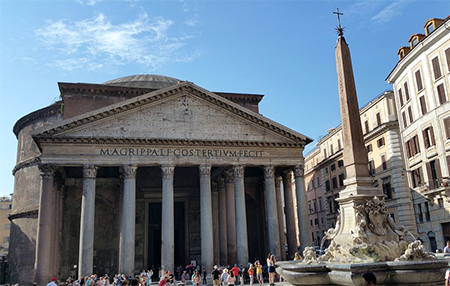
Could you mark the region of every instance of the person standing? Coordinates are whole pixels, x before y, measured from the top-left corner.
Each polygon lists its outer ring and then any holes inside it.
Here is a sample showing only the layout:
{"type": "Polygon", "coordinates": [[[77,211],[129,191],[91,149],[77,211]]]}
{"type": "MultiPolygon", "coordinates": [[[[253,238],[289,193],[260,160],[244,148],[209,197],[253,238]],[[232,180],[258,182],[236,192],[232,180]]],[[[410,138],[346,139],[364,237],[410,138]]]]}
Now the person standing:
{"type": "Polygon", "coordinates": [[[269,283],[270,285],[274,285],[275,275],[275,261],[276,263],[275,257],[273,254],[269,254],[267,259],[267,263],[269,276],[269,283]]]}
{"type": "Polygon", "coordinates": [[[258,259],[255,263],[256,267],[256,271],[257,279],[259,283],[259,285],[262,285],[264,283],[263,272],[263,267],[258,259]]]}
{"type": "Polygon", "coordinates": [[[446,246],[445,246],[443,251],[445,255],[446,254],[450,254],[450,241],[447,241],[446,244],[446,246]]]}
{"type": "Polygon", "coordinates": [[[231,272],[230,270],[229,275],[227,279],[227,282],[228,286],[234,286],[236,279],[236,278],[234,274],[232,270],[231,272]]]}
{"type": "Polygon", "coordinates": [[[48,282],[47,286],[57,286],[56,281],[57,281],[56,277],[53,277],[49,283],[48,282]]]}
{"type": "Polygon", "coordinates": [[[253,284],[254,274],[254,269],[252,264],[250,264],[250,266],[248,270],[248,273],[250,281],[249,282],[250,286],[254,285],[253,284]]]}
{"type": "Polygon", "coordinates": [[[207,285],[205,284],[207,284],[207,273],[205,269],[203,269],[203,274],[202,272],[203,275],[202,280],[203,284],[207,285]]]}
{"type": "Polygon", "coordinates": [[[222,286],[228,286],[228,282],[227,281],[229,275],[228,271],[229,272],[227,268],[226,267],[223,271],[223,272],[221,276],[222,286]]]}

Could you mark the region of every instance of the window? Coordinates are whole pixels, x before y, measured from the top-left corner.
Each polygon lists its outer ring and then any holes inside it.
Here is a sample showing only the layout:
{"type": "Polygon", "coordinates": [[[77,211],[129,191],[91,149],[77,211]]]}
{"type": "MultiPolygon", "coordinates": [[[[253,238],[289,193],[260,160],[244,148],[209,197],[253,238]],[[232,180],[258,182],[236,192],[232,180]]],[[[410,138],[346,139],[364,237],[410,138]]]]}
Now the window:
{"type": "Polygon", "coordinates": [[[328,167],[325,168],[325,173],[328,174],[328,167]]]}
{"type": "Polygon", "coordinates": [[[314,213],[317,212],[317,204],[316,199],[313,199],[313,209],[314,213]]]}
{"type": "Polygon", "coordinates": [[[418,205],[417,203],[418,211],[418,218],[419,222],[423,223],[421,222],[423,222],[423,218],[422,207],[420,203],[418,205]]]}
{"type": "Polygon", "coordinates": [[[320,177],[317,177],[316,179],[317,183],[317,187],[321,186],[320,185],[320,177]]]}
{"type": "Polygon", "coordinates": [[[410,105],[408,108],[409,122],[410,123],[411,123],[415,120],[413,120],[413,115],[412,110],[410,105]]]}
{"type": "Polygon", "coordinates": [[[414,47],[418,44],[418,40],[417,37],[413,39],[412,42],[412,47],[414,47]]]}
{"type": "Polygon", "coordinates": [[[448,71],[450,72],[450,48],[446,49],[445,51],[447,66],[448,71]]]}
{"type": "Polygon", "coordinates": [[[387,199],[391,199],[393,198],[392,193],[393,191],[391,185],[391,178],[389,177],[384,177],[386,178],[382,178],[382,186],[383,194],[387,196],[386,197],[387,199]]]}
{"type": "Polygon", "coordinates": [[[337,189],[338,187],[338,185],[337,178],[335,177],[332,178],[332,183],[333,189],[337,189]]]}
{"type": "Polygon", "coordinates": [[[373,160],[369,160],[369,171],[370,175],[374,175],[375,173],[375,169],[374,162],[373,160]]]}
{"type": "Polygon", "coordinates": [[[439,161],[440,160],[436,159],[427,163],[426,164],[427,172],[429,184],[430,189],[435,189],[439,187],[439,179],[441,176],[440,166],[439,161]]]}
{"type": "Polygon", "coordinates": [[[384,153],[382,156],[381,154],[382,169],[385,170],[387,169],[387,164],[386,159],[384,153]]]}
{"type": "Polygon", "coordinates": [[[434,75],[435,80],[440,78],[442,76],[441,72],[440,65],[438,57],[436,57],[432,59],[432,64],[434,75]]]}
{"type": "Polygon", "coordinates": [[[402,115],[402,119],[404,127],[405,129],[407,126],[407,122],[405,113],[403,110],[402,115]]]}
{"type": "Polygon", "coordinates": [[[380,113],[377,113],[376,115],[377,127],[381,125],[381,118],[380,113]]]}
{"type": "Polygon", "coordinates": [[[3,242],[5,243],[9,243],[10,241],[10,237],[9,236],[5,236],[3,242]]]}
{"type": "Polygon", "coordinates": [[[309,213],[312,213],[313,211],[311,207],[311,201],[308,201],[308,207],[309,213]]]}
{"type": "Polygon", "coordinates": [[[365,127],[365,133],[369,133],[369,124],[367,119],[364,123],[365,127]]]}
{"type": "Polygon", "coordinates": [[[422,168],[420,167],[416,169],[411,171],[411,177],[413,188],[417,188],[418,187],[422,184],[423,180],[422,179],[422,168]]]}
{"type": "Polygon", "coordinates": [[[315,218],[314,220],[314,224],[317,225],[318,225],[318,218],[315,218]]]}
{"type": "Polygon", "coordinates": [[[382,137],[377,140],[377,144],[378,148],[380,148],[384,146],[385,144],[385,142],[384,137],[382,137]]]}
{"type": "Polygon", "coordinates": [[[320,197],[318,198],[319,206],[319,211],[322,211],[323,210],[322,203],[322,197],[320,197]]]}
{"type": "Polygon", "coordinates": [[[448,117],[443,120],[445,133],[446,137],[446,139],[450,139],[450,117],[448,117]]]}
{"type": "Polygon", "coordinates": [[[439,102],[441,105],[445,103],[447,100],[446,101],[446,96],[444,86],[445,85],[441,84],[437,86],[437,90],[439,102]]]}
{"type": "Polygon", "coordinates": [[[315,188],[315,181],[313,177],[311,180],[312,189],[313,188],[315,188]]]}
{"type": "Polygon", "coordinates": [[[338,150],[341,150],[341,143],[340,139],[337,140],[338,144],[338,150]]]}
{"type": "Polygon", "coordinates": [[[334,144],[330,144],[330,155],[333,155],[334,154],[333,145],[334,144]]]}
{"type": "Polygon", "coordinates": [[[345,176],[342,172],[342,174],[339,174],[339,183],[341,187],[344,186],[344,182],[345,176]]]}
{"type": "Polygon", "coordinates": [[[428,148],[435,145],[435,139],[434,135],[433,128],[434,127],[430,126],[423,130],[423,136],[425,147],[426,148],[428,148]]]}
{"type": "Polygon", "coordinates": [[[323,225],[324,224],[324,220],[322,216],[321,218],[321,224],[323,225]]]}
{"type": "Polygon", "coordinates": [[[425,207],[425,217],[426,221],[430,221],[430,216],[429,205],[427,201],[424,203],[425,207]]]}
{"type": "Polygon", "coordinates": [[[426,97],[423,96],[419,97],[420,104],[422,115],[425,115],[427,113],[427,109],[426,105],[425,98],[426,97]]]}
{"type": "Polygon", "coordinates": [[[426,28],[427,32],[427,35],[431,33],[434,29],[433,25],[431,22],[426,28]]]}
{"type": "Polygon", "coordinates": [[[417,135],[414,136],[414,137],[407,141],[405,145],[407,153],[408,158],[409,158],[419,153],[420,153],[420,148],[417,135]]]}
{"type": "Polygon", "coordinates": [[[372,144],[368,144],[370,145],[367,145],[367,152],[369,153],[373,151],[372,144]]]}
{"type": "Polygon", "coordinates": [[[405,82],[404,85],[405,96],[405,100],[408,101],[410,100],[409,91],[407,82],[405,82]]]}
{"type": "Polygon", "coordinates": [[[418,92],[419,91],[423,89],[422,79],[421,78],[421,74],[420,70],[417,70],[415,74],[416,80],[416,84],[418,92]]]}
{"type": "Polygon", "coordinates": [[[326,180],[325,184],[326,188],[326,192],[329,192],[331,190],[330,187],[330,181],[328,180],[326,180]]]}
{"type": "Polygon", "coordinates": [[[400,104],[400,105],[402,108],[404,104],[403,100],[402,89],[400,88],[398,89],[398,93],[400,104]]]}
{"type": "Polygon", "coordinates": [[[338,162],[337,163],[339,168],[341,168],[345,165],[344,164],[343,160],[338,160],[338,162]]]}
{"type": "Polygon", "coordinates": [[[326,159],[327,158],[327,154],[326,149],[323,150],[324,158],[326,159]]]}
{"type": "Polygon", "coordinates": [[[10,223],[6,223],[8,224],[5,224],[5,229],[10,229],[10,223]]]}
{"type": "Polygon", "coordinates": [[[336,169],[336,168],[335,164],[331,164],[330,168],[333,173],[336,169]]]}

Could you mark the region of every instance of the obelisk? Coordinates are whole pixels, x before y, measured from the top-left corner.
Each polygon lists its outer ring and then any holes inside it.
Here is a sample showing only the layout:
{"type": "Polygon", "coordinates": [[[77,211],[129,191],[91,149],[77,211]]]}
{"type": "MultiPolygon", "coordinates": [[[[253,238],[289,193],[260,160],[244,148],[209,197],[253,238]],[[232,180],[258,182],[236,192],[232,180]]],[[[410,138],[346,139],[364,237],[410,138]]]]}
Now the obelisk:
{"type": "Polygon", "coordinates": [[[340,207],[339,227],[337,227],[334,241],[339,244],[347,244],[352,242],[352,234],[357,231],[357,213],[355,207],[362,205],[368,200],[375,196],[384,197],[380,189],[373,187],[373,179],[370,175],[368,167],[368,158],[363,135],[356,90],[349,48],[343,35],[343,28],[339,25],[337,29],[338,33],[338,37],[335,54],[336,58],[337,72],[343,141],[343,159],[346,172],[346,178],[344,181],[344,189],[340,192],[338,200],[340,207]]]}

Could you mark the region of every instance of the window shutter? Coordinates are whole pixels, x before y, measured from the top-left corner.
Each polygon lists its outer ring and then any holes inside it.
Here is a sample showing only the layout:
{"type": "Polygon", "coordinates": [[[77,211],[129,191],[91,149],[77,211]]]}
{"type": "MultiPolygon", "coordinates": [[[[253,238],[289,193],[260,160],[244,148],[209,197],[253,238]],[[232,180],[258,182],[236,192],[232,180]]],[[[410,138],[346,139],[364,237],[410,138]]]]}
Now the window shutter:
{"type": "Polygon", "coordinates": [[[448,117],[443,120],[444,126],[446,137],[446,139],[450,139],[450,117],[448,117]]]}
{"type": "Polygon", "coordinates": [[[435,140],[433,127],[431,125],[429,128],[430,132],[429,130],[430,134],[431,146],[434,146],[435,144],[435,140]]]}
{"type": "Polygon", "coordinates": [[[407,82],[404,83],[405,97],[406,101],[409,101],[410,97],[409,96],[409,92],[407,82]]]}
{"type": "Polygon", "coordinates": [[[435,165],[437,177],[438,179],[442,178],[441,170],[439,160],[437,157],[435,160],[435,165]]]}
{"type": "Polygon", "coordinates": [[[441,84],[437,86],[437,91],[439,99],[439,102],[441,105],[446,102],[446,97],[444,88],[443,84],[441,84]]]}
{"type": "Polygon", "coordinates": [[[409,120],[410,122],[408,123],[412,123],[413,121],[413,116],[411,106],[408,107],[409,120]]]}
{"type": "Polygon", "coordinates": [[[450,155],[449,155],[445,158],[447,158],[447,166],[450,171],[450,155]]]}
{"type": "Polygon", "coordinates": [[[426,148],[430,147],[429,141],[430,141],[428,136],[427,129],[426,129],[422,131],[425,147],[426,148]]]}
{"type": "Polygon", "coordinates": [[[427,183],[430,188],[433,188],[433,181],[432,183],[433,179],[431,169],[430,163],[428,162],[426,163],[427,179],[427,183]]]}
{"type": "Polygon", "coordinates": [[[400,103],[401,108],[404,104],[403,99],[402,90],[400,87],[398,90],[398,94],[400,102],[400,103]]]}
{"type": "Polygon", "coordinates": [[[416,78],[417,90],[419,91],[423,89],[423,87],[422,83],[420,70],[417,70],[415,74],[416,78]]]}
{"type": "Polygon", "coordinates": [[[445,51],[447,66],[448,71],[450,71],[450,48],[449,48],[446,50],[445,51]]]}
{"type": "Polygon", "coordinates": [[[439,62],[439,61],[438,57],[435,57],[432,61],[433,70],[435,79],[436,79],[440,78],[442,74],[441,73],[439,62]]]}
{"type": "Polygon", "coordinates": [[[404,128],[408,127],[407,126],[407,124],[405,112],[402,112],[402,117],[404,128]]]}
{"type": "Polygon", "coordinates": [[[425,99],[425,98],[426,97],[422,96],[419,98],[420,102],[420,103],[422,115],[425,115],[427,112],[426,104],[425,99]]]}
{"type": "Polygon", "coordinates": [[[405,144],[406,154],[407,152],[407,158],[410,158],[411,156],[411,154],[409,145],[409,141],[408,140],[405,144]]]}

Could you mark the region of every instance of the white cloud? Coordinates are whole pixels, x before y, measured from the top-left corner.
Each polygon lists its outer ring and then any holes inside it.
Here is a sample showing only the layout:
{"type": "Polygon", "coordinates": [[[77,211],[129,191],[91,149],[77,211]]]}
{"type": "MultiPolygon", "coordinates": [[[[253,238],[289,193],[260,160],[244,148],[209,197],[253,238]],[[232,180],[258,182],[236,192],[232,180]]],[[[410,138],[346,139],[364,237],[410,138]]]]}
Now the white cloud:
{"type": "Polygon", "coordinates": [[[74,22],[69,22],[62,20],[51,22],[45,27],[40,29],[36,32],[42,42],[50,49],[58,51],[56,55],[57,59],[50,65],[66,70],[71,70],[82,68],[95,70],[113,65],[123,65],[131,63],[137,63],[155,69],[168,61],[184,61],[193,55],[189,55],[173,58],[186,43],[189,37],[174,38],[169,36],[169,32],[174,23],[170,20],[160,17],[151,19],[145,13],[129,23],[114,24],[102,13],[93,18],[74,22]]]}
{"type": "Polygon", "coordinates": [[[391,2],[387,2],[390,3],[377,14],[370,19],[374,21],[377,23],[382,24],[390,22],[392,19],[402,14],[403,10],[402,8],[407,4],[407,0],[395,0],[391,2]]]}

